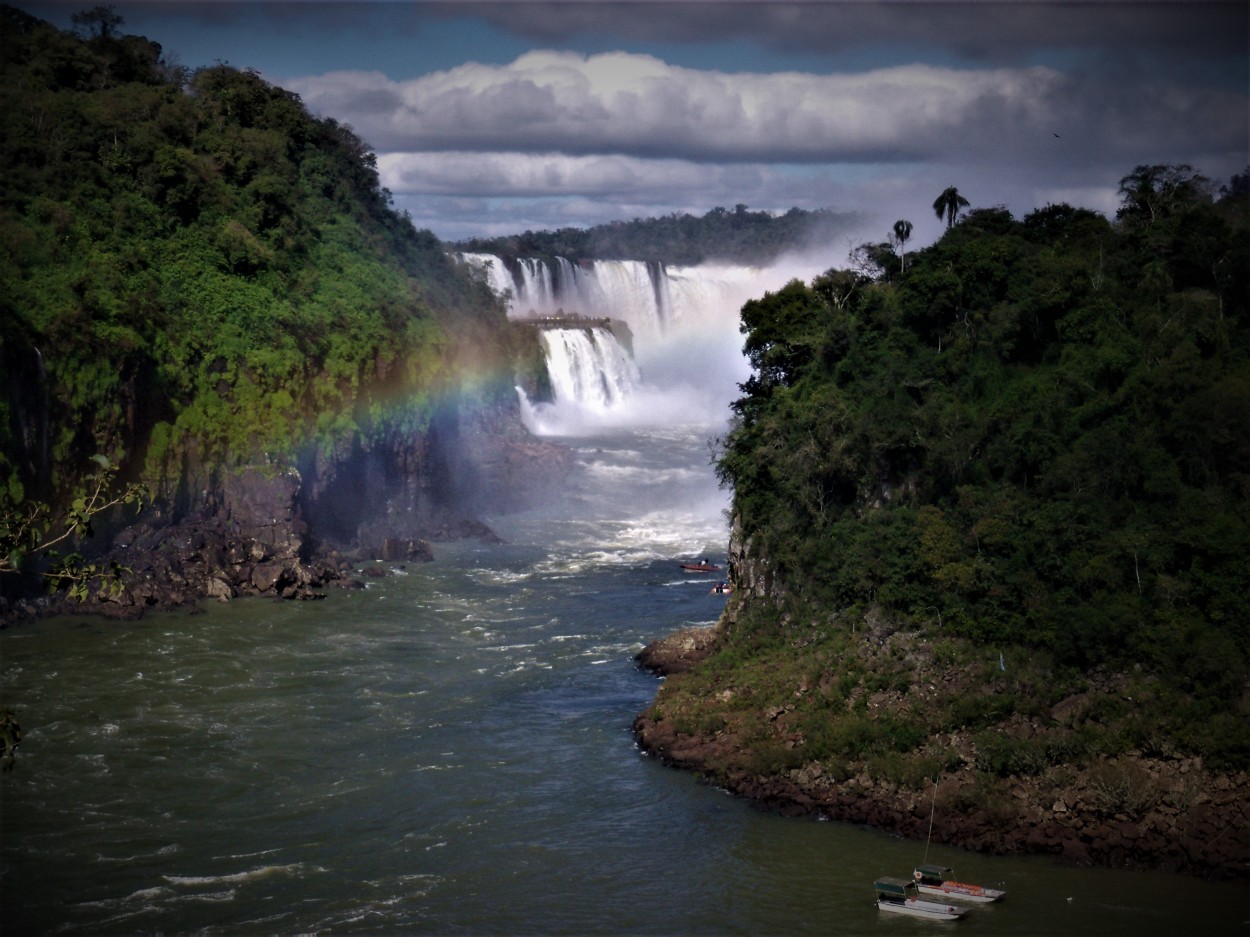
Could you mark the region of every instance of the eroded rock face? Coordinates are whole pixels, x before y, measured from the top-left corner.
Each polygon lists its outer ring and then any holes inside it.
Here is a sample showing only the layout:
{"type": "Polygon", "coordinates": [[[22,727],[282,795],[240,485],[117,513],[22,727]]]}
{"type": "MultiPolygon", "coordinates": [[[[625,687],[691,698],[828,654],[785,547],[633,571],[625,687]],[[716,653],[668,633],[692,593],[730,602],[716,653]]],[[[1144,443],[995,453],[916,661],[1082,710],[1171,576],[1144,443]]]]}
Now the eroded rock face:
{"type": "Polygon", "coordinates": [[[380,441],[369,448],[346,442],[336,453],[314,452],[296,465],[262,464],[230,472],[207,468],[193,456],[159,485],[149,506],[132,525],[112,531],[111,545],[96,562],[115,563],[123,570],[115,583],[95,583],[85,604],[59,597],[0,598],[0,624],[62,612],[99,614],[119,618],[135,618],[148,609],[172,608],[207,598],[227,601],[237,596],[266,595],[291,599],[321,599],[325,586],[341,582],[352,564],[428,562],[434,559],[432,542],[471,538],[499,540],[474,514],[475,510],[514,508],[534,503],[556,491],[573,463],[568,449],[533,438],[504,411],[474,418],[453,407],[450,415],[426,434],[380,441]]]}
{"type": "Polygon", "coordinates": [[[159,506],[149,510],[140,522],[119,532],[105,558],[123,568],[119,589],[96,583],[86,604],[62,602],[59,610],[98,613],[114,617],[135,617],[150,608],[172,608],[207,597],[225,602],[239,595],[268,595],[304,599],[321,597],[318,589],[341,574],[333,565],[306,558],[307,530],[299,511],[300,476],[293,470],[275,470],[253,466],[225,478],[216,492],[205,492],[193,508],[172,523],[166,510],[159,506]]]}
{"type": "Polygon", "coordinates": [[[737,590],[758,599],[775,600],[777,588],[772,570],[767,558],[757,546],[754,540],[744,535],[740,517],[735,514],[732,524],[728,556],[731,580],[737,590]]]}
{"type": "Polygon", "coordinates": [[[639,664],[647,670],[662,676],[686,671],[709,656],[714,646],[718,631],[715,626],[687,629],[650,643],[635,656],[639,664]]]}

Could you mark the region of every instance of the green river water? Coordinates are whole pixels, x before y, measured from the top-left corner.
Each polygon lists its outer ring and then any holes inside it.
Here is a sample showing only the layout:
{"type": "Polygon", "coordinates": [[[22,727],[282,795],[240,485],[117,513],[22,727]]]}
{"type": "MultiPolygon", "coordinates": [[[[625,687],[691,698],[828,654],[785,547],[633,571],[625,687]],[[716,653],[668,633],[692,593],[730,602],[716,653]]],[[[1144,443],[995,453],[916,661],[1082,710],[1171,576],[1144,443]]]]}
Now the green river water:
{"type": "Polygon", "coordinates": [[[927,847],[850,825],[772,816],[640,754],[628,727],[659,685],[632,660],[643,643],[684,626],[714,621],[725,599],[677,569],[680,558],[725,555],[725,502],[707,463],[706,426],[623,431],[572,440],[580,466],[558,506],[492,521],[507,543],[438,545],[437,562],[405,568],[357,593],[335,591],[322,603],[239,601],[125,623],[62,618],[0,631],[0,704],[13,710],[27,733],[13,771],[0,777],[0,928],[8,934],[743,934],[1187,935],[1250,934],[1245,890],[1174,876],[1064,867],[1044,858],[994,858],[934,845],[927,859],[954,865],[962,878],[1007,887],[1008,899],[956,923],[938,924],[879,913],[873,902],[874,877],[908,874],[927,847]]]}

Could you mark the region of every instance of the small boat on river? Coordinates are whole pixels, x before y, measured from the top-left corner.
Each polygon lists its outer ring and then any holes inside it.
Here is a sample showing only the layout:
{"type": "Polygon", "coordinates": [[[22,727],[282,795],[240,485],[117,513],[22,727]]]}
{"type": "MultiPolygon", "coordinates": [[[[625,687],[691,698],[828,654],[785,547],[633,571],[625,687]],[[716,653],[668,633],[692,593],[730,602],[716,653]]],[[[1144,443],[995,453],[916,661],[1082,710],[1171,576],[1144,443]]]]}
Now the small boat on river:
{"type": "Polygon", "coordinates": [[[688,573],[704,573],[720,571],[721,567],[711,563],[707,559],[696,562],[681,563],[681,567],[682,571],[688,573]]]}
{"type": "Polygon", "coordinates": [[[993,902],[1005,897],[1007,891],[958,881],[953,879],[954,871],[950,867],[935,865],[919,865],[914,870],[913,877],[918,890],[921,894],[941,896],[953,900],[980,903],[993,902]]]}
{"type": "Polygon", "coordinates": [[[875,882],[877,907],[881,910],[934,920],[956,920],[967,914],[970,909],[924,899],[919,896],[916,882],[892,877],[882,877],[875,882]]]}

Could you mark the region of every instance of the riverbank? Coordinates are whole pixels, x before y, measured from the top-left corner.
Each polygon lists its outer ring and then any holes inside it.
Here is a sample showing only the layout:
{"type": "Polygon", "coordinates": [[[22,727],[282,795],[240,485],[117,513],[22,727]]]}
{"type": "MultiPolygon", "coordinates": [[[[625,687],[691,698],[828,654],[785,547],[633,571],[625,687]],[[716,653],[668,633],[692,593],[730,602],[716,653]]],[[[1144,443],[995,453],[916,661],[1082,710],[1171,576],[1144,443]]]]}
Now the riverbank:
{"type": "Polygon", "coordinates": [[[503,414],[485,429],[476,428],[451,449],[458,474],[480,480],[483,493],[468,496],[436,495],[432,468],[418,458],[407,459],[391,479],[377,479],[367,499],[326,480],[337,472],[349,478],[387,474],[363,456],[345,459],[302,473],[293,466],[251,466],[227,472],[187,476],[177,487],[201,491],[197,500],[164,492],[133,519],[102,518],[95,522],[99,542],[81,546],[99,575],[92,576],[84,597],[75,597],[65,588],[48,592],[49,582],[36,574],[0,580],[0,627],[61,614],[84,614],[122,620],[139,618],[149,611],[169,611],[208,599],[226,601],[247,595],[294,600],[321,600],[329,588],[359,588],[364,578],[379,575],[386,565],[433,561],[433,543],[472,539],[491,542],[499,539],[478,516],[518,509],[551,499],[572,466],[572,454],[568,448],[529,436],[514,414],[503,414]]]}
{"type": "MultiPolygon", "coordinates": [[[[874,662],[908,663],[909,680],[863,680],[841,695],[834,687],[849,662],[830,652],[806,675],[764,694],[739,681],[742,673],[716,659],[721,626],[683,631],[648,645],[637,657],[641,666],[666,678],[652,704],[635,719],[633,729],[641,748],[674,766],[695,771],[712,783],[758,804],[791,815],[818,815],[923,840],[956,846],[992,854],[1046,854],[1070,864],[1167,871],[1250,884],[1250,808],[1243,793],[1250,788],[1250,773],[1212,771],[1199,756],[1168,751],[1164,741],[1150,754],[1137,748],[1104,755],[1095,743],[1077,752],[1075,739],[1096,740],[1117,729],[1112,716],[1145,682],[1137,675],[1098,674],[1044,712],[1026,712],[1017,683],[1015,704],[991,720],[925,738],[910,752],[873,751],[836,757],[806,757],[816,724],[812,713],[825,710],[831,733],[853,731],[838,722],[840,709],[854,714],[855,723],[904,721],[923,709],[946,705],[985,673],[957,658],[944,660],[923,635],[898,633],[858,643],[855,665],[872,674],[874,662]],[[1073,745],[1074,757],[1059,758],[1063,745],[1073,745]],[[1048,754],[1033,763],[1024,758],[1031,752],[1048,754]]],[[[773,671],[774,683],[786,684],[786,676],[773,671]]]]}
{"type": "Polygon", "coordinates": [[[209,599],[223,602],[246,596],[303,601],[323,599],[328,588],[360,589],[366,579],[386,575],[394,564],[429,562],[434,559],[432,542],[460,539],[498,539],[483,523],[448,514],[421,519],[418,536],[397,534],[383,527],[372,540],[345,546],[321,542],[299,513],[299,479],[292,473],[269,475],[248,471],[233,480],[225,504],[210,504],[172,524],[158,511],[115,533],[104,557],[95,560],[98,568],[116,570],[115,575],[93,580],[81,600],[62,590],[42,595],[0,596],[0,627],[65,614],[88,615],[117,620],[135,620],[150,611],[170,611],[209,599]]]}

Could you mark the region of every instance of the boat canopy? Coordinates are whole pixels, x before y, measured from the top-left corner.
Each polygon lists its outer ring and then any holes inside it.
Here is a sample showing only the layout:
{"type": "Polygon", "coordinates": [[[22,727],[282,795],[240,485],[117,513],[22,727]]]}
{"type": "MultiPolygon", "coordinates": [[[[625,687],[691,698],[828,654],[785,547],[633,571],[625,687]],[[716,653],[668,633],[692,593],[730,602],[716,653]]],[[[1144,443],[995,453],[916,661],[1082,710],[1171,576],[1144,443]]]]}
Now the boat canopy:
{"type": "Polygon", "coordinates": [[[953,869],[949,867],[936,865],[917,865],[915,870],[927,878],[932,878],[944,881],[953,874],[953,869]]]}
{"type": "Polygon", "coordinates": [[[881,893],[903,897],[907,895],[909,889],[914,889],[914,883],[906,880],[890,877],[884,877],[877,880],[875,883],[876,890],[881,893]]]}

